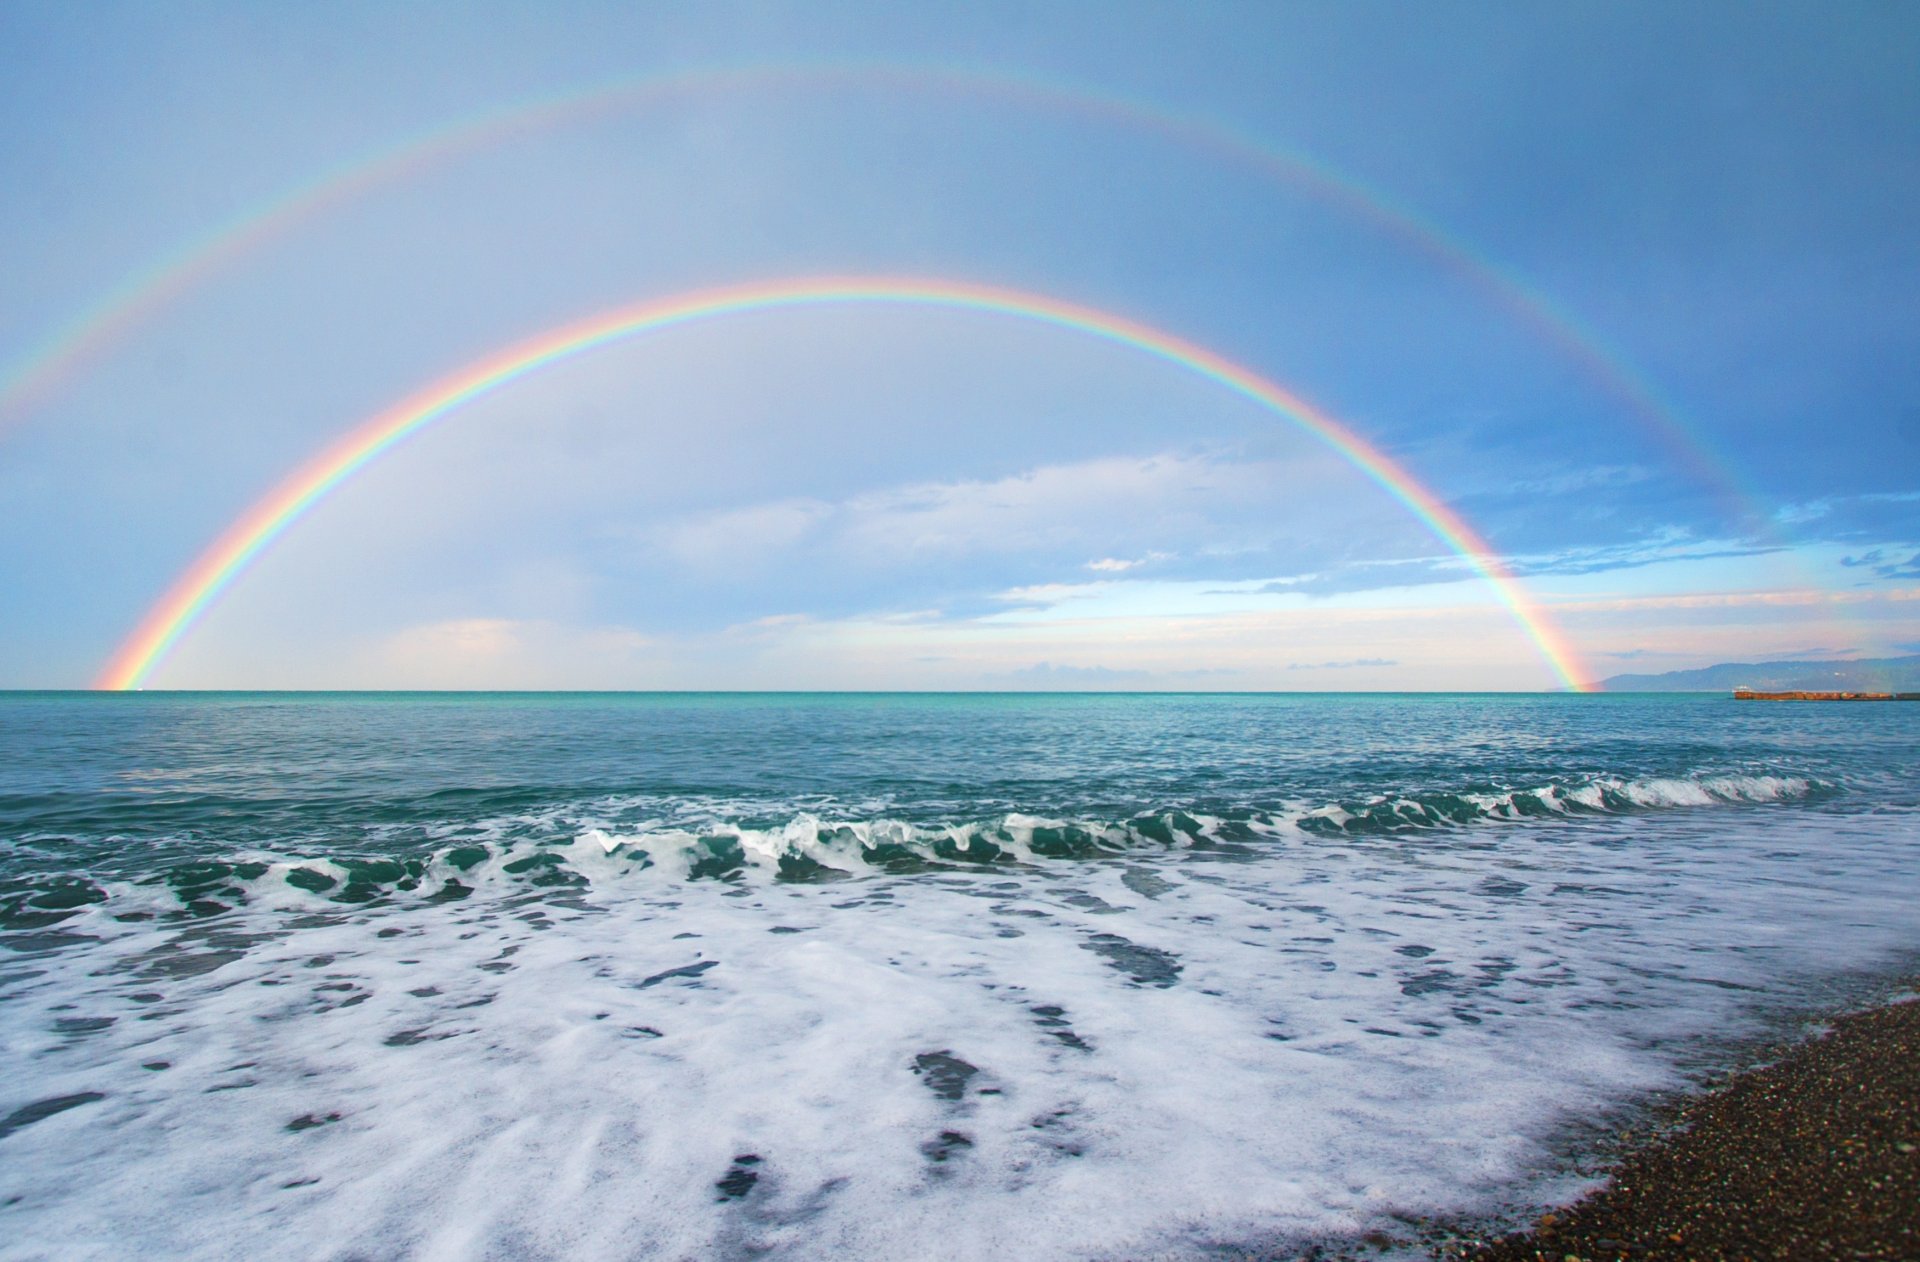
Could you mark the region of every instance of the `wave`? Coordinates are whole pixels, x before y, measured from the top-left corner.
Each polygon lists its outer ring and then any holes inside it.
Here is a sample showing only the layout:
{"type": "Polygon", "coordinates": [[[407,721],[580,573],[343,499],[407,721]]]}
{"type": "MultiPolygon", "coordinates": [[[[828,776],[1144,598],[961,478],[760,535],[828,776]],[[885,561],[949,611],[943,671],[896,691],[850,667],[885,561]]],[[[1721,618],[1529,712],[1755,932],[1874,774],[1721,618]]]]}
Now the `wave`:
{"type": "Polygon", "coordinates": [[[1620,814],[1678,808],[1787,802],[1830,796],[1836,787],[1815,778],[1761,774],[1715,774],[1684,777],[1625,778],[1607,775],[1593,776],[1569,785],[1553,784],[1521,789],[1489,787],[1475,791],[1452,791],[1374,796],[1363,800],[1327,805],[1304,814],[1298,823],[1304,831],[1320,834],[1388,834],[1442,827],[1553,816],[1620,814]]]}
{"type": "Polygon", "coordinates": [[[625,825],[547,827],[531,838],[472,838],[413,855],[339,855],[292,857],[262,852],[170,863],[148,877],[110,882],[64,871],[21,874],[0,883],[0,931],[42,931],[110,901],[116,917],[211,916],[250,902],[366,904],[396,900],[454,903],[481,891],[564,892],[643,873],[669,881],[758,877],[784,881],[829,882],[870,874],[1088,860],[1182,850],[1240,853],[1290,841],[1381,838],[1554,818],[1610,816],[1717,806],[1773,804],[1829,798],[1838,787],[1816,778],[1765,774],[1703,774],[1680,777],[1595,776],[1519,789],[1498,786],[1374,795],[1301,808],[1169,809],[1108,821],[1048,817],[1014,812],[946,824],[883,818],[836,820],[800,811],[776,826],[760,827],[717,819],[690,826],[651,821],[625,825]]]}

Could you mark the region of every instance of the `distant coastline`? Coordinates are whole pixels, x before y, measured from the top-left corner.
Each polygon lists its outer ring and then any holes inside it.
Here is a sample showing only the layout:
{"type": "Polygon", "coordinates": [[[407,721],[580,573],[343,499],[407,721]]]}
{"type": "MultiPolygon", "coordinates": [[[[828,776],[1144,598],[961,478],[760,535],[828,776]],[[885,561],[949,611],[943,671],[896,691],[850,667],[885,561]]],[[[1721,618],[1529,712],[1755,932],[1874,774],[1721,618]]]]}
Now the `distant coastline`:
{"type": "Polygon", "coordinates": [[[1849,660],[1723,663],[1703,668],[1654,674],[1621,674],[1599,681],[1597,689],[1606,692],[1731,692],[1737,689],[1771,693],[1839,693],[1894,694],[1920,692],[1920,654],[1890,658],[1849,660]]]}

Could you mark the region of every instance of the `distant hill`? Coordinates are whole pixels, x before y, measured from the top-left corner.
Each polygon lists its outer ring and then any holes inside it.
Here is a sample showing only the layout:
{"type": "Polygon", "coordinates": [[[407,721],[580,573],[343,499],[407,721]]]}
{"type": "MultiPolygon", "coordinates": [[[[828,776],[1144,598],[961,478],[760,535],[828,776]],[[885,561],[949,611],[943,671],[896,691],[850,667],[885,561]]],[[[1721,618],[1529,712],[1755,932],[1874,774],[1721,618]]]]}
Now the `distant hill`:
{"type": "Polygon", "coordinates": [[[1920,691],[1920,654],[1893,658],[1844,661],[1784,661],[1753,663],[1725,663],[1699,669],[1652,674],[1621,674],[1599,681],[1599,690],[1610,692],[1653,691],[1661,692],[1730,691],[1738,685],[1766,691],[1811,690],[1909,692],[1920,691]]]}

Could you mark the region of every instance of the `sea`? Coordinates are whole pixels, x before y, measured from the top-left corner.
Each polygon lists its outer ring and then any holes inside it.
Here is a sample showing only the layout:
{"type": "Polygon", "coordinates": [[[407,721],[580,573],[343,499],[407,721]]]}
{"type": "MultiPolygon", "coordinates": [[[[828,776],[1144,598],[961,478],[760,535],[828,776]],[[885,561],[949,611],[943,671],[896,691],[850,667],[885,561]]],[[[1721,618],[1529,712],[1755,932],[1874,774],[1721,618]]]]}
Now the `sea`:
{"type": "Polygon", "coordinates": [[[1224,1259],[1421,1240],[1434,1224],[1519,1220],[1588,1186],[1607,1137],[1808,1017],[1898,988],[1920,965],[1920,704],[1741,704],[1724,695],[83,694],[0,694],[0,1256],[10,1259],[1224,1259]]]}

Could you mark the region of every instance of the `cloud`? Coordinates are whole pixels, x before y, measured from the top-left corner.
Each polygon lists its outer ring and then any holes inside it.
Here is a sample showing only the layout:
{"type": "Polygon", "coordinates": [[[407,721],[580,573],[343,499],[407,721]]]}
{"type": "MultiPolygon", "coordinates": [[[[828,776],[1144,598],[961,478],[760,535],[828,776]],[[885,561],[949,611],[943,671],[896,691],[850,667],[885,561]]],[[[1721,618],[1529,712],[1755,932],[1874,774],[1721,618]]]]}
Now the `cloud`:
{"type": "Polygon", "coordinates": [[[994,593],[993,599],[1006,605],[1019,607],[1050,608],[1072,600],[1082,600],[1120,586],[1108,580],[1083,583],[1054,582],[1019,586],[994,593]]]}
{"type": "Polygon", "coordinates": [[[1893,562],[1875,567],[1875,573],[1880,577],[1886,579],[1905,579],[1920,578],[1920,552],[1916,552],[1904,562],[1893,562]]]}
{"type": "Polygon", "coordinates": [[[1116,528],[1191,531],[1210,519],[1191,506],[1254,502],[1272,486],[1278,472],[1269,465],[1235,462],[1211,456],[1164,453],[1145,457],[1128,456],[1043,466],[997,480],[907,485],[855,497],[839,505],[839,534],[847,547],[875,560],[909,560],[933,554],[955,555],[1064,548],[1113,537],[1116,528]]]}
{"type": "Polygon", "coordinates": [[[1513,558],[1509,564],[1514,573],[1523,577],[1552,575],[1573,576],[1604,573],[1672,562],[1717,560],[1767,555],[1784,551],[1783,544],[1753,545],[1677,540],[1664,531],[1651,538],[1600,548],[1573,549],[1547,556],[1513,558]]]}
{"type": "Polygon", "coordinates": [[[1782,524],[1801,525],[1832,515],[1844,508],[1914,504],[1920,501],[1920,492],[1870,492],[1846,496],[1826,496],[1783,505],[1774,511],[1774,519],[1782,524]]]}
{"type": "Polygon", "coordinates": [[[1823,498],[1779,506],[1773,513],[1774,520],[1782,525],[1793,526],[1802,526],[1826,517],[1834,510],[1834,500],[1823,498]]]}
{"type": "Polygon", "coordinates": [[[524,624],[500,618],[468,618],[409,628],[394,635],[387,643],[387,654],[399,659],[410,660],[428,656],[466,661],[496,660],[520,648],[524,624]]]}
{"type": "Polygon", "coordinates": [[[492,618],[463,618],[410,626],[383,638],[352,665],[357,677],[343,686],[481,689],[510,688],[590,688],[627,678],[650,657],[658,641],[625,627],[575,627],[547,621],[492,618]]]}
{"type": "Polygon", "coordinates": [[[1009,677],[1019,686],[1036,685],[1064,688],[1091,688],[1118,687],[1177,681],[1198,681],[1231,678],[1245,673],[1237,668],[1207,668],[1160,670],[1136,668],[1112,668],[1100,665],[1083,666],[1044,661],[1009,672],[1009,677]]]}
{"type": "Polygon", "coordinates": [[[1868,568],[1887,561],[1887,557],[1913,548],[1920,519],[1920,492],[1873,492],[1851,495],[1822,497],[1788,505],[1772,514],[1776,523],[1789,529],[1798,544],[1837,543],[1864,550],[1862,554],[1842,559],[1842,566],[1868,568]]]}
{"type": "Polygon", "coordinates": [[[1371,684],[1363,660],[1399,663],[1395,682],[1463,689],[1545,684],[1544,670],[1505,610],[1488,602],[1335,606],[1249,602],[1157,600],[1158,582],[1095,584],[1120,605],[1078,603],[1042,616],[1009,617],[1007,609],[904,621],[882,613],[843,617],[786,613],[736,622],[723,631],[634,631],[601,623],[578,625],[501,617],[398,619],[382,632],[367,632],[344,654],[326,627],[290,641],[261,636],[245,623],[228,623],[222,635],[195,643],[170,682],[182,686],[508,688],[711,688],[1102,689],[1291,688],[1371,684]],[[1322,675],[1286,669],[1289,661],[1357,663],[1322,675]]]}
{"type": "Polygon", "coordinates": [[[1085,563],[1085,569],[1102,573],[1122,573],[1155,562],[1173,559],[1174,554],[1160,551],[1152,551],[1141,557],[1133,559],[1125,559],[1109,557],[1085,563]]]}
{"type": "MultiPolygon", "coordinates": [[[[830,584],[864,583],[905,570],[960,590],[1071,571],[1104,576],[1198,567],[1218,572],[1257,563],[1268,573],[1380,551],[1403,555],[1424,538],[1418,527],[1369,494],[1356,494],[1352,476],[1329,454],[1310,452],[1281,459],[1252,459],[1224,451],[1166,451],[1038,465],[1004,477],[903,483],[837,498],[804,496],[683,513],[664,525],[629,524],[624,536],[683,570],[720,579],[751,573],[770,577],[804,570],[830,584]]],[[[945,591],[928,589],[908,599],[945,600],[945,591]]]]}
{"type": "Polygon", "coordinates": [[[1081,683],[1109,683],[1144,680],[1152,676],[1150,671],[1136,669],[1115,669],[1103,666],[1081,666],[1043,662],[1011,672],[1016,676],[1029,680],[1081,683]]]}
{"type": "Polygon", "coordinates": [[[1843,657],[1856,655],[1861,651],[1857,648],[1843,647],[1813,647],[1794,650],[1768,652],[1762,660],[1769,661],[1818,660],[1830,660],[1843,657]]]}
{"type": "MultiPolygon", "coordinates": [[[[1600,547],[1577,548],[1536,555],[1509,555],[1503,559],[1508,569],[1520,578],[1585,577],[1661,565],[1724,561],[1776,555],[1788,551],[1784,545],[1693,539],[1665,529],[1637,540],[1600,547]]],[[[1266,595],[1332,596],[1459,581],[1474,576],[1461,558],[1448,556],[1353,561],[1344,565],[1271,580],[1256,590],[1266,595]]],[[[1892,580],[1920,579],[1920,551],[1905,561],[1888,562],[1882,549],[1846,558],[1840,563],[1850,567],[1868,567],[1880,578],[1892,580]]]]}
{"type": "Polygon", "coordinates": [[[1275,579],[1255,589],[1259,594],[1281,595],[1331,596],[1390,588],[1396,588],[1457,581],[1470,576],[1461,560],[1450,558],[1423,558],[1402,560],[1358,562],[1333,570],[1275,579]]]}
{"type": "Polygon", "coordinates": [[[819,500],[796,498],[715,512],[668,526],[659,533],[659,546],[683,564],[701,570],[753,568],[776,553],[790,550],[835,517],[836,506],[819,500]]]}
{"type": "MultiPolygon", "coordinates": [[[[1604,547],[1571,549],[1543,555],[1506,557],[1506,566],[1519,577],[1594,575],[1673,562],[1692,562],[1766,555],[1784,550],[1776,545],[1745,545],[1695,541],[1675,537],[1672,532],[1662,531],[1642,539],[1604,547]]],[[[1352,562],[1341,567],[1273,580],[1259,589],[1263,594],[1328,596],[1459,581],[1474,576],[1461,557],[1440,556],[1352,562]]]]}
{"type": "Polygon", "coordinates": [[[1757,607],[1794,607],[1920,601],[1920,588],[1867,591],[1840,591],[1825,589],[1798,588],[1755,591],[1708,592],[1615,597],[1593,600],[1576,600],[1555,602],[1555,611],[1584,612],[1618,612],[1657,609],[1691,609],[1757,607]]]}
{"type": "Polygon", "coordinates": [[[1875,548],[1858,556],[1848,555],[1841,558],[1839,564],[1846,568],[1867,568],[1880,579],[1905,579],[1920,578],[1920,552],[1916,552],[1905,560],[1888,560],[1885,548],[1875,548]]]}
{"type": "Polygon", "coordinates": [[[1355,659],[1309,663],[1291,662],[1286,668],[1291,671],[1329,669],[1345,669],[1379,667],[1393,667],[1399,664],[1396,660],[1383,658],[1355,658],[1355,659]]]}
{"type": "Polygon", "coordinates": [[[1640,465],[1597,465],[1570,470],[1540,478],[1514,480],[1502,488],[1503,494],[1536,498],[1549,496],[1558,497],[1593,488],[1615,488],[1649,481],[1653,476],[1652,470],[1640,465]]]}

